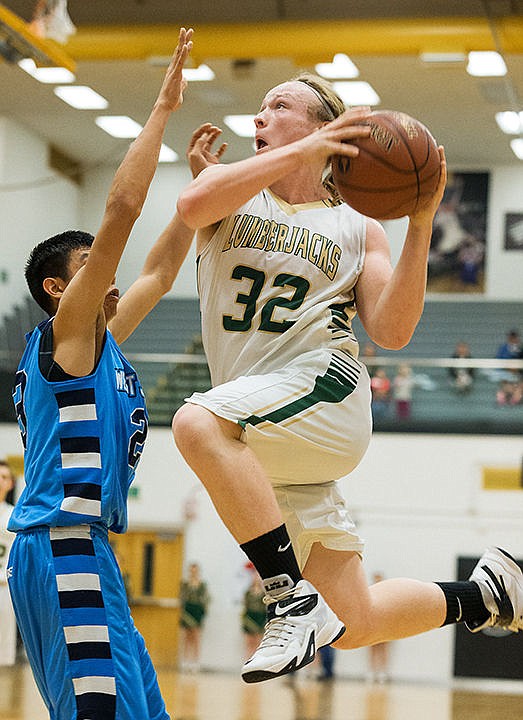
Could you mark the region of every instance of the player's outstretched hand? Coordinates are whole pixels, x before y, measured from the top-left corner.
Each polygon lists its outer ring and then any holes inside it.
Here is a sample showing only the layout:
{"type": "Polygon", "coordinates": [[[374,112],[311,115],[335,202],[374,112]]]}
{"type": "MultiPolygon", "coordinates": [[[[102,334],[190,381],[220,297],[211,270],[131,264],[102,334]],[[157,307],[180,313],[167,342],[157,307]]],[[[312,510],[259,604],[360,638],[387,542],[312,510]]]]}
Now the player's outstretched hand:
{"type": "Polygon", "coordinates": [[[221,158],[227,147],[227,143],[222,143],[216,151],[212,151],[212,146],[222,132],[220,128],[209,123],[205,123],[193,132],[186,154],[193,177],[194,178],[204,169],[211,165],[219,164],[221,158]]]}
{"type": "Polygon", "coordinates": [[[193,30],[181,27],[179,33],[178,43],[174,52],[169,66],[166,73],[158,98],[158,103],[162,103],[166,105],[172,113],[183,103],[183,93],[187,85],[187,81],[183,77],[182,70],[193,45],[192,40],[193,30]]]}
{"type": "Polygon", "coordinates": [[[432,223],[433,219],[442,200],[447,180],[447,166],[445,154],[443,146],[439,146],[438,149],[440,157],[440,175],[438,185],[435,191],[427,200],[410,218],[410,222],[428,222],[432,223]]]}

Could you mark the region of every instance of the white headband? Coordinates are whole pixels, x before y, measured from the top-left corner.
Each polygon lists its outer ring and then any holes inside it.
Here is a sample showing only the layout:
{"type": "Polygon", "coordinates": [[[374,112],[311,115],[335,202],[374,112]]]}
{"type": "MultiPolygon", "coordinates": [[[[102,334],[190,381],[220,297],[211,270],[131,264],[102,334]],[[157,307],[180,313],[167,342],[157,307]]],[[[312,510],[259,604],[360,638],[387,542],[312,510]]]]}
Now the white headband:
{"type": "Polygon", "coordinates": [[[298,81],[306,85],[316,96],[320,101],[322,105],[329,115],[331,120],[333,120],[338,116],[334,112],[332,107],[317,89],[311,85],[307,79],[298,78],[298,81]]]}

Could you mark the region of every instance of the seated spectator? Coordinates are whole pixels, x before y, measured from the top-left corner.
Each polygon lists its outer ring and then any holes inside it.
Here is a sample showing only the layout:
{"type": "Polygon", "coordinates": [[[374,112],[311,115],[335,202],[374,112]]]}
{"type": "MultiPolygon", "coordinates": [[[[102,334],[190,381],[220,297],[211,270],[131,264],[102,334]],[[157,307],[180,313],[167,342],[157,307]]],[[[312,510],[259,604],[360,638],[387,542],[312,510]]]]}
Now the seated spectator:
{"type": "Polygon", "coordinates": [[[371,378],[372,412],[374,418],[383,417],[387,412],[389,405],[391,389],[391,383],[384,368],[377,368],[374,374],[371,378]]]}
{"type": "MultiPolygon", "coordinates": [[[[474,368],[462,367],[450,367],[449,370],[452,385],[457,392],[464,393],[471,391],[473,385],[475,372],[474,368]]],[[[463,359],[471,358],[470,348],[468,344],[462,341],[459,341],[456,346],[452,358],[463,359]]]]}
{"type": "Polygon", "coordinates": [[[413,391],[415,384],[415,379],[409,364],[403,364],[398,367],[397,373],[393,380],[393,395],[395,403],[396,413],[397,418],[401,420],[405,420],[410,418],[411,412],[413,391]]]}
{"type": "MultiPolygon", "coordinates": [[[[496,359],[505,360],[517,360],[523,358],[523,347],[519,331],[514,329],[507,332],[505,342],[499,345],[496,354],[496,359]]],[[[513,382],[521,377],[521,371],[504,368],[499,368],[492,373],[493,378],[501,383],[503,381],[513,382]]]]}
{"type": "Polygon", "coordinates": [[[499,346],[496,355],[496,359],[519,359],[523,358],[523,344],[522,346],[520,335],[518,331],[513,329],[507,333],[505,342],[499,346]]]}
{"type": "Polygon", "coordinates": [[[513,406],[521,404],[523,400],[523,382],[518,379],[520,378],[515,378],[513,381],[505,380],[500,381],[496,395],[497,404],[501,406],[513,406]]]}

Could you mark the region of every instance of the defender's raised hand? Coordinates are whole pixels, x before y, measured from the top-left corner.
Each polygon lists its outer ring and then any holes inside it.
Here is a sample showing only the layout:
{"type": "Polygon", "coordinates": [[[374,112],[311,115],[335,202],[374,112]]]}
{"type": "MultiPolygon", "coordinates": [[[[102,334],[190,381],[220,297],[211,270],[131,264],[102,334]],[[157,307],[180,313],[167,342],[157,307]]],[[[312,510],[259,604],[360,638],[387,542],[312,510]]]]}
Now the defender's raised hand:
{"type": "Polygon", "coordinates": [[[192,41],[193,29],[180,28],[178,44],[174,52],[163,82],[158,98],[158,103],[165,103],[171,111],[175,111],[183,102],[183,93],[187,85],[187,81],[183,77],[182,71],[193,45],[192,41]]]}
{"type": "Polygon", "coordinates": [[[223,142],[216,151],[212,151],[212,146],[222,132],[220,128],[209,123],[205,123],[193,132],[186,154],[194,179],[204,169],[211,165],[219,164],[221,158],[227,147],[227,143],[223,142]]]}

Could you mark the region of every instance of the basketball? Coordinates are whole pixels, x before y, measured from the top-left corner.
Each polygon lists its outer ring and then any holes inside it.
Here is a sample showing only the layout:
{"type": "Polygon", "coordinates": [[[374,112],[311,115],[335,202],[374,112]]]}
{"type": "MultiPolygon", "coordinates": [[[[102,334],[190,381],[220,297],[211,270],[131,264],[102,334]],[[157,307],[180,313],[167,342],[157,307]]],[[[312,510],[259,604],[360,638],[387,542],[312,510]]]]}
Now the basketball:
{"type": "Polygon", "coordinates": [[[355,158],[336,156],[332,160],[333,179],[339,193],[345,202],[364,215],[381,220],[394,219],[413,214],[436,190],[440,174],[440,160],[437,143],[427,128],[419,121],[402,112],[382,110],[373,112],[368,121],[371,127],[371,136],[352,141],[359,149],[359,155],[355,158]]]}

